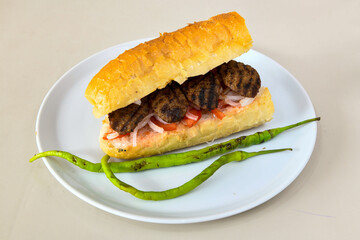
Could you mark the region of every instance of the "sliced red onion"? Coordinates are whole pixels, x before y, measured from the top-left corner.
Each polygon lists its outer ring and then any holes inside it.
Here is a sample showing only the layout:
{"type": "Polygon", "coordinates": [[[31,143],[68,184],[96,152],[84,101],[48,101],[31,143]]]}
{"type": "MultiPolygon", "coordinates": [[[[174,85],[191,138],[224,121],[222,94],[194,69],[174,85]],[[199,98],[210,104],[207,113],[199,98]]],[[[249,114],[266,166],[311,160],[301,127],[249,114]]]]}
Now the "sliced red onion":
{"type": "Polygon", "coordinates": [[[232,91],[230,91],[225,95],[230,96],[242,96],[236,92],[231,90],[232,91]]]}
{"type": "Polygon", "coordinates": [[[110,140],[111,140],[116,138],[120,135],[116,132],[112,133],[111,133],[106,136],[107,139],[110,140]]]}
{"type": "Polygon", "coordinates": [[[243,105],[239,102],[237,102],[227,99],[225,99],[225,103],[226,103],[231,106],[236,107],[242,106],[243,105]]]}
{"type": "Polygon", "coordinates": [[[152,116],[154,116],[154,113],[150,113],[152,114],[149,114],[139,123],[137,127],[139,127],[139,129],[145,127],[149,121],[152,116]]]}
{"type": "Polygon", "coordinates": [[[237,95],[228,95],[227,94],[226,99],[233,101],[238,101],[242,99],[244,99],[244,97],[239,95],[235,96],[237,95]]]}
{"type": "Polygon", "coordinates": [[[164,129],[158,126],[150,120],[148,123],[151,129],[155,131],[155,132],[162,133],[164,132],[164,129]]]}
{"type": "Polygon", "coordinates": [[[155,119],[164,124],[169,124],[169,123],[161,119],[159,116],[155,115],[154,114],[155,119]]]}
{"type": "Polygon", "coordinates": [[[226,95],[231,91],[231,89],[227,87],[227,88],[222,91],[220,97],[219,95],[219,99],[223,99],[222,100],[226,99],[226,95]]]}
{"type": "Polygon", "coordinates": [[[131,133],[132,143],[133,147],[136,147],[137,143],[137,135],[138,129],[133,129],[135,130],[131,133]]]}
{"type": "Polygon", "coordinates": [[[150,119],[154,114],[155,113],[152,113],[148,115],[139,123],[138,124],[135,128],[133,132],[131,134],[132,141],[132,145],[135,147],[137,144],[137,136],[138,130],[139,130],[147,125],[150,119]]]}
{"type": "Polygon", "coordinates": [[[254,98],[245,98],[240,101],[240,102],[242,106],[246,106],[250,104],[254,101],[254,98]]]}
{"type": "Polygon", "coordinates": [[[223,100],[227,100],[226,99],[233,101],[238,101],[244,98],[244,96],[242,96],[237,93],[233,91],[228,88],[221,94],[219,98],[223,100]]]}
{"type": "Polygon", "coordinates": [[[141,105],[141,100],[140,99],[134,102],[134,103],[138,105],[141,105]]]}
{"type": "Polygon", "coordinates": [[[186,117],[192,120],[197,121],[199,117],[193,114],[188,110],[190,109],[188,109],[185,115],[186,117]]]}

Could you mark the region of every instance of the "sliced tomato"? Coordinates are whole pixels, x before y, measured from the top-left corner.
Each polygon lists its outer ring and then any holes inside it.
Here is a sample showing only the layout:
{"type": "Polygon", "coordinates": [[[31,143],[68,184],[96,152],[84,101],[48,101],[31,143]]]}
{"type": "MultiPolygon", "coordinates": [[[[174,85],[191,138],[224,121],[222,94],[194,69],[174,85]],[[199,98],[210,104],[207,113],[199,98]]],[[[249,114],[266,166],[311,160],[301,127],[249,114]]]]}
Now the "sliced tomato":
{"type": "Polygon", "coordinates": [[[157,120],[156,119],[155,117],[151,117],[151,121],[158,126],[162,128],[166,131],[172,131],[177,129],[177,124],[175,123],[171,123],[165,124],[157,120]]]}
{"type": "MultiPolygon", "coordinates": [[[[113,133],[115,132],[107,132],[109,133],[105,133],[103,137],[103,140],[109,140],[107,137],[108,135],[113,133]]],[[[119,135],[116,137],[111,139],[111,140],[124,137],[124,136],[128,136],[131,134],[129,133],[123,135],[119,135]]]]}
{"type": "Polygon", "coordinates": [[[192,114],[196,116],[197,116],[197,120],[192,119],[188,118],[185,116],[183,120],[183,123],[190,128],[196,124],[200,119],[202,115],[202,114],[201,110],[197,110],[193,108],[192,108],[188,111],[192,114]]]}
{"type": "Polygon", "coordinates": [[[185,117],[182,121],[186,126],[190,128],[196,124],[198,122],[196,121],[185,117]]]}
{"type": "Polygon", "coordinates": [[[198,110],[194,108],[192,108],[188,111],[194,115],[198,116],[198,120],[197,121],[201,118],[202,114],[201,110],[198,110]]]}
{"type": "Polygon", "coordinates": [[[212,110],[211,111],[215,117],[216,117],[221,120],[225,117],[225,114],[217,108],[216,108],[212,110]]]}

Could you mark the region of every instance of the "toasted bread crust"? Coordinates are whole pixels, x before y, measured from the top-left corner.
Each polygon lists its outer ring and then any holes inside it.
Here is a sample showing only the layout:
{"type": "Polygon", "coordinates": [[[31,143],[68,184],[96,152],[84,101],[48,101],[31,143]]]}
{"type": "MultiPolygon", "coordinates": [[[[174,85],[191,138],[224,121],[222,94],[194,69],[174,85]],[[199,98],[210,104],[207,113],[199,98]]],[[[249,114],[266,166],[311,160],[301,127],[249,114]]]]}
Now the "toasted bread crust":
{"type": "Polygon", "coordinates": [[[204,74],[215,67],[236,57],[248,51],[252,45],[252,39],[245,24],[245,20],[236,12],[232,12],[215,16],[206,21],[198,22],[195,23],[171,33],[164,33],[158,38],[141,44],[123,53],[103,67],[100,72],[95,75],[89,84],[86,90],[85,95],[89,102],[94,105],[93,113],[95,117],[100,117],[120,108],[124,107],[138,100],[156,90],[163,88],[172,80],[174,80],[181,84],[189,77],[204,74]]]}

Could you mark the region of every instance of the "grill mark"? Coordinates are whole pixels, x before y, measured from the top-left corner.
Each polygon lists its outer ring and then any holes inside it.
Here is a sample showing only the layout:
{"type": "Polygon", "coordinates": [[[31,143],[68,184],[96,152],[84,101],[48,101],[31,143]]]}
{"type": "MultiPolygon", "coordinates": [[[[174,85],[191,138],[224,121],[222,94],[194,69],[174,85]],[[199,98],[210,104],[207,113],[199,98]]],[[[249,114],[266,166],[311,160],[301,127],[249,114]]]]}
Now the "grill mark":
{"type": "Polygon", "coordinates": [[[215,82],[214,74],[210,72],[209,74],[210,78],[210,88],[208,94],[208,101],[207,108],[209,109],[213,109],[213,103],[215,92],[216,83],[215,82]]]}
{"type": "Polygon", "coordinates": [[[122,132],[125,131],[130,122],[131,119],[135,116],[137,112],[140,108],[140,106],[138,107],[137,108],[131,115],[127,120],[126,122],[121,129],[122,132]]]}
{"type": "Polygon", "coordinates": [[[197,106],[202,109],[212,109],[218,106],[217,100],[220,94],[221,88],[221,81],[217,77],[218,73],[217,73],[216,69],[211,71],[204,75],[198,76],[188,80],[190,82],[185,82],[183,86],[182,85],[182,89],[185,93],[185,96],[193,103],[197,106]]]}
{"type": "Polygon", "coordinates": [[[243,89],[244,95],[246,95],[247,97],[249,90],[249,89],[251,82],[249,81],[247,81],[243,87],[244,91],[243,89]]]}
{"type": "MultiPolygon", "coordinates": [[[[257,92],[257,90],[255,86],[256,85],[251,85],[251,89],[250,87],[251,91],[251,96],[256,96],[257,92]]],[[[251,83],[252,82],[257,80],[252,77],[251,79],[251,83]]]]}
{"type": "Polygon", "coordinates": [[[250,66],[247,65],[245,66],[246,76],[251,76],[249,77],[245,77],[247,81],[246,82],[244,86],[243,87],[244,91],[244,95],[247,96],[252,96],[250,88],[252,87],[251,82],[252,84],[252,79],[251,70],[250,66]]]}
{"type": "Polygon", "coordinates": [[[195,102],[196,100],[196,96],[197,95],[193,94],[191,96],[192,101],[195,102]]]}
{"type": "MultiPolygon", "coordinates": [[[[140,107],[140,106],[134,111],[133,111],[131,115],[127,115],[129,116],[122,128],[120,130],[121,132],[125,131],[130,122],[130,119],[134,118],[133,117],[139,109],[140,107]]],[[[118,120],[117,123],[119,122],[118,120]]]]}
{"type": "Polygon", "coordinates": [[[227,73],[229,74],[230,72],[230,78],[233,79],[234,79],[234,69],[232,68],[227,68],[227,73]]]}
{"type": "MultiPolygon", "coordinates": [[[[177,101],[181,101],[181,100],[178,95],[174,87],[173,83],[170,84],[170,89],[173,94],[173,97],[174,95],[177,101]]],[[[181,91],[181,90],[179,91],[183,94],[181,91]]]]}
{"type": "Polygon", "coordinates": [[[181,113],[182,113],[182,109],[178,107],[177,107],[173,109],[172,108],[173,119],[172,117],[172,122],[176,120],[175,119],[181,118],[183,117],[181,113]]]}
{"type": "Polygon", "coordinates": [[[270,135],[272,139],[273,137],[274,139],[275,135],[271,129],[269,129],[268,132],[270,135]]]}
{"type": "Polygon", "coordinates": [[[175,97],[178,101],[179,99],[174,89],[172,84],[170,84],[169,87],[171,91],[175,96],[175,97]]]}
{"type": "MultiPolygon", "coordinates": [[[[139,114],[137,118],[136,117],[136,121],[140,121],[139,122],[145,117],[143,114],[139,114]]],[[[137,124],[136,123],[136,125],[137,125],[137,124]]]]}
{"type": "Polygon", "coordinates": [[[198,98],[200,102],[200,106],[202,107],[206,104],[204,102],[205,100],[205,90],[206,89],[202,88],[199,93],[199,97],[198,98]]]}
{"type": "MultiPolygon", "coordinates": [[[[236,67],[239,75],[240,75],[242,71],[244,71],[243,67],[241,65],[241,67],[237,64],[236,63],[236,67]]],[[[241,86],[243,81],[243,78],[239,76],[239,81],[238,80],[237,87],[239,90],[241,86]]]]}
{"type": "Polygon", "coordinates": [[[204,77],[203,75],[199,76],[194,78],[196,79],[193,83],[192,81],[192,85],[190,84],[189,83],[189,87],[194,88],[196,88],[202,81],[204,77]]]}

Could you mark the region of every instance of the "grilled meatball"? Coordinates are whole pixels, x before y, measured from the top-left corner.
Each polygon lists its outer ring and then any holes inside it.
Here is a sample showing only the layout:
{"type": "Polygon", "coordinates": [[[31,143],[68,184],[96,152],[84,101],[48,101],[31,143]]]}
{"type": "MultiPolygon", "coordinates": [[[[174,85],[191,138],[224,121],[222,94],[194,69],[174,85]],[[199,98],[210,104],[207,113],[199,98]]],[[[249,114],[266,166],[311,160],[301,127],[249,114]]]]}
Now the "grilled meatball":
{"type": "Polygon", "coordinates": [[[238,62],[231,60],[230,62],[223,64],[217,68],[219,74],[220,74],[224,84],[232,90],[238,93],[243,96],[252,98],[256,96],[260,88],[261,84],[260,76],[255,69],[248,65],[238,62]]]}
{"type": "Polygon", "coordinates": [[[221,85],[220,76],[212,72],[208,72],[207,74],[194,77],[190,78],[182,85],[182,89],[187,99],[200,108],[207,110],[211,110],[218,107],[218,100],[222,89],[221,85]]]}
{"type": "Polygon", "coordinates": [[[165,121],[171,123],[179,121],[185,116],[188,106],[188,102],[185,96],[181,90],[180,85],[176,82],[173,81],[164,88],[156,91],[150,97],[150,103],[151,107],[158,116],[165,121]]]}
{"type": "Polygon", "coordinates": [[[117,132],[122,135],[133,131],[139,122],[145,118],[150,112],[151,109],[148,103],[148,101],[142,100],[142,104],[140,105],[135,104],[131,104],[126,107],[119,109],[108,114],[108,116],[111,128],[117,132]]]}

